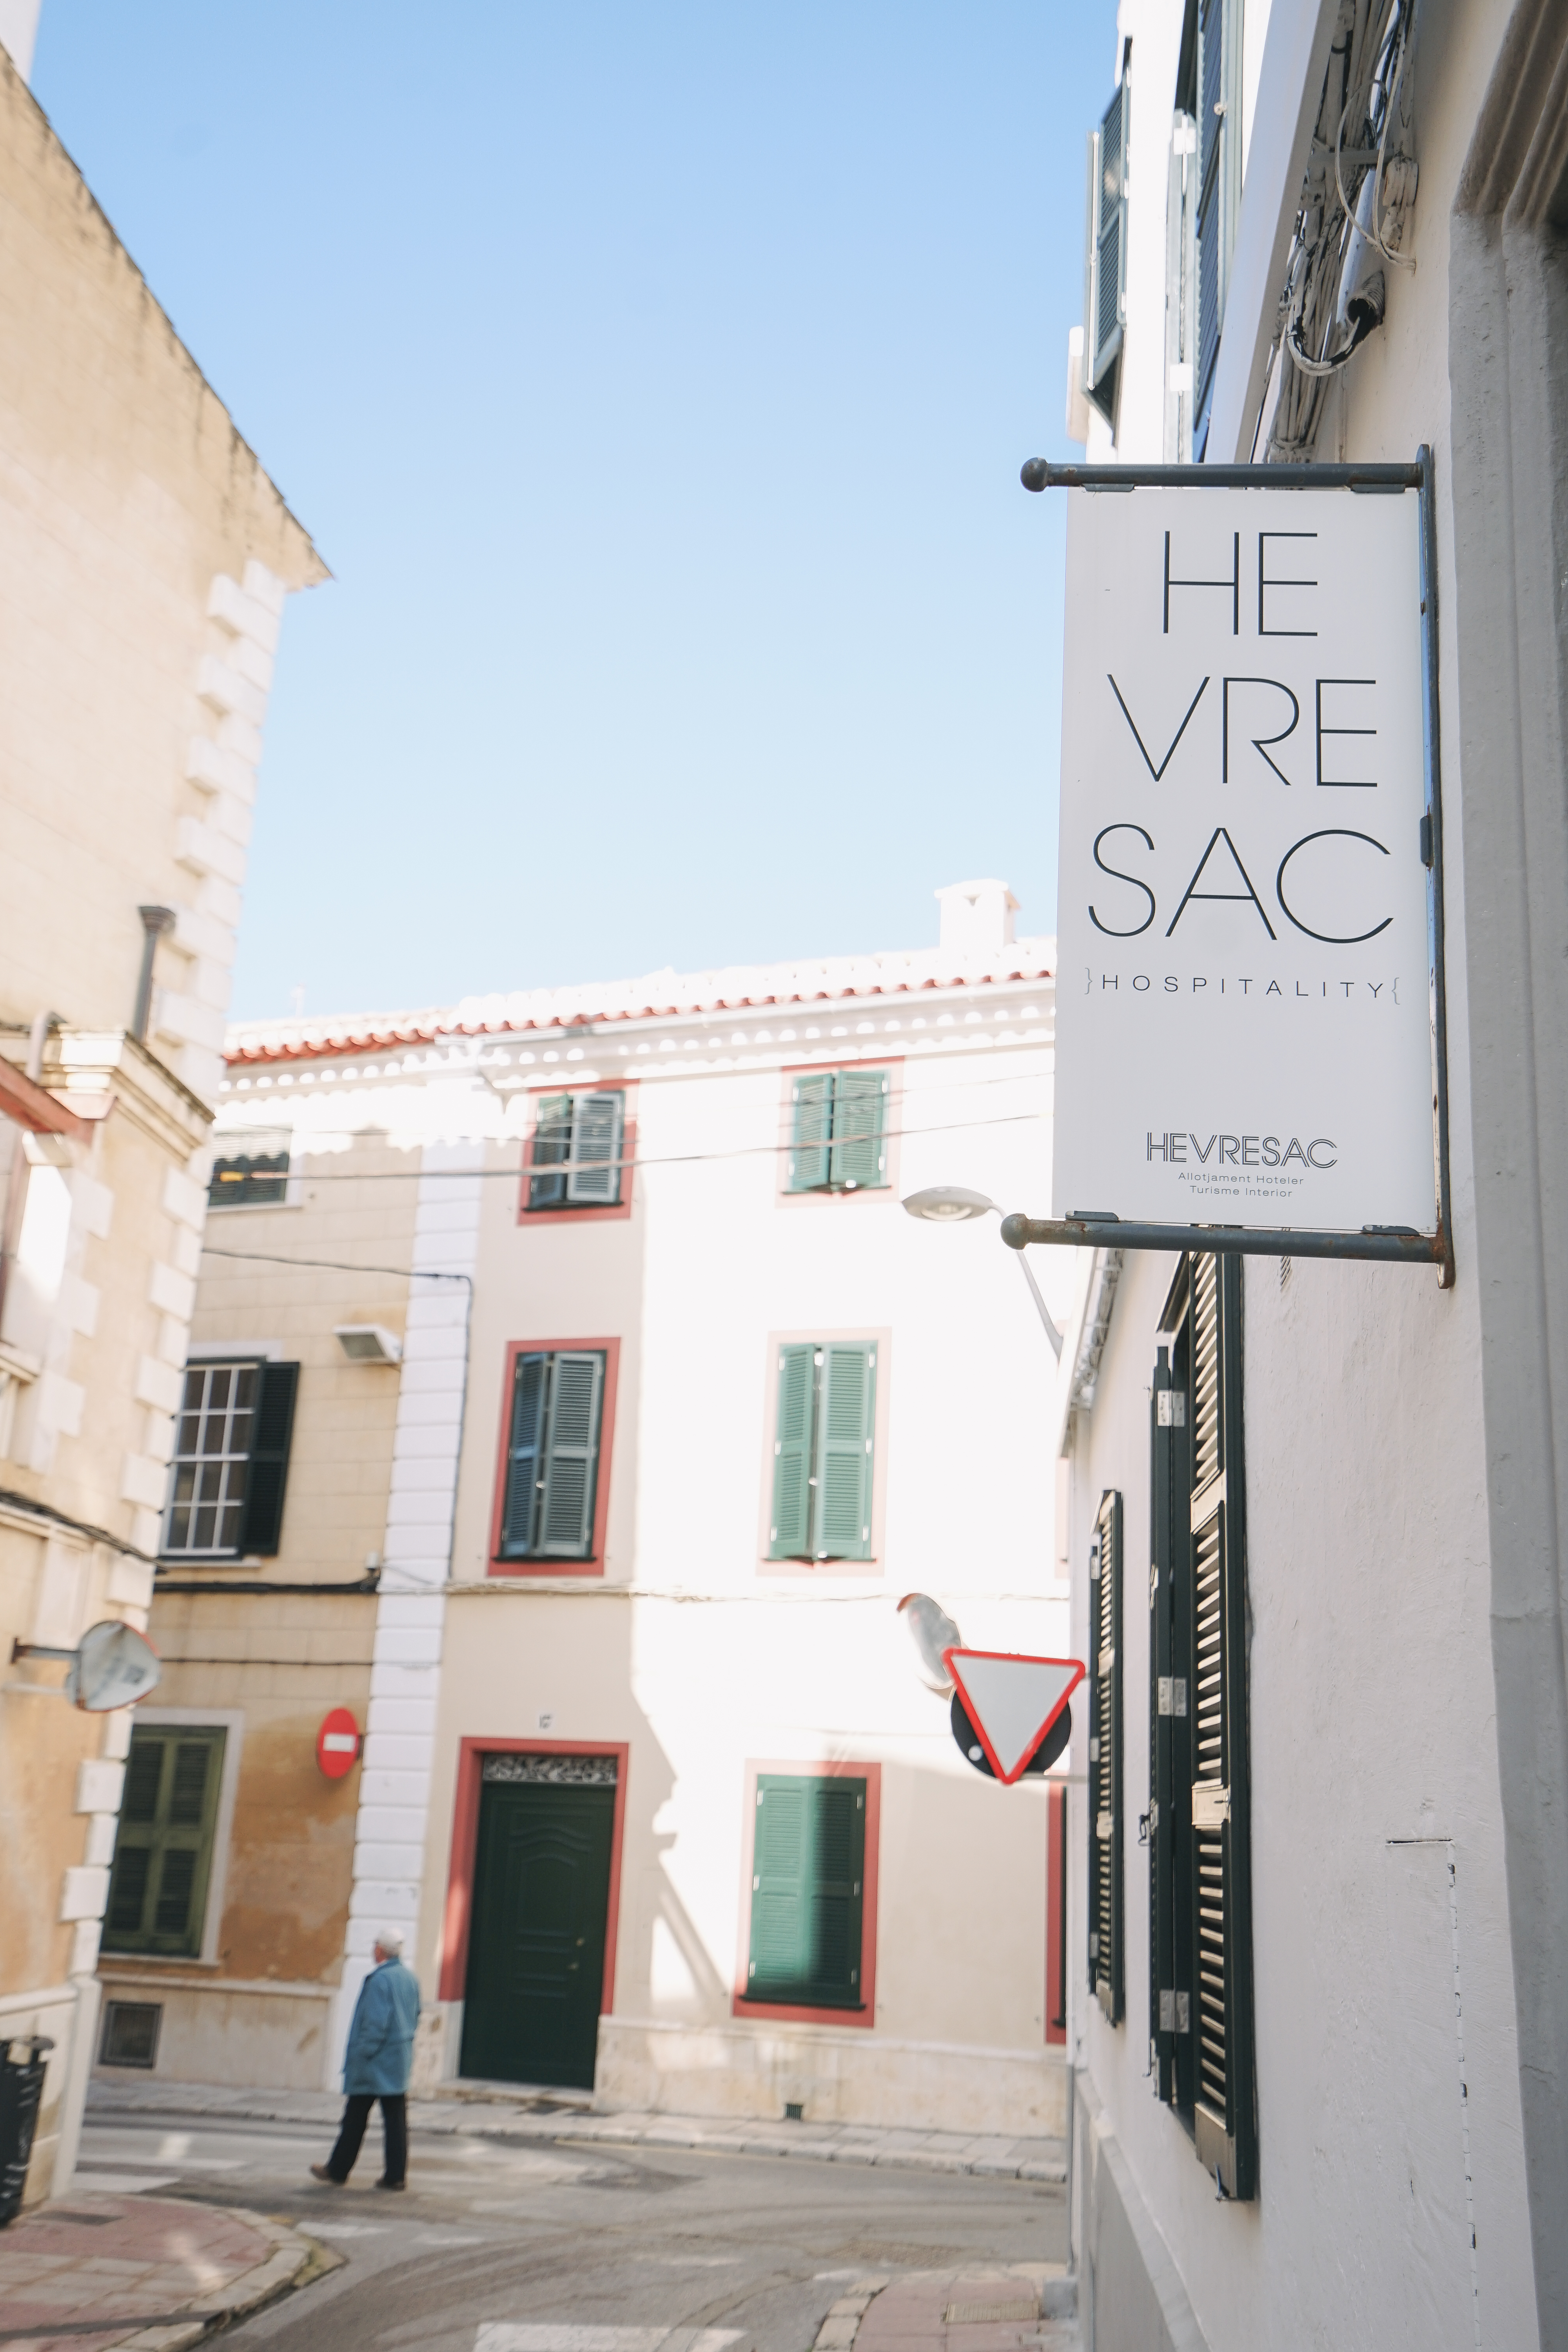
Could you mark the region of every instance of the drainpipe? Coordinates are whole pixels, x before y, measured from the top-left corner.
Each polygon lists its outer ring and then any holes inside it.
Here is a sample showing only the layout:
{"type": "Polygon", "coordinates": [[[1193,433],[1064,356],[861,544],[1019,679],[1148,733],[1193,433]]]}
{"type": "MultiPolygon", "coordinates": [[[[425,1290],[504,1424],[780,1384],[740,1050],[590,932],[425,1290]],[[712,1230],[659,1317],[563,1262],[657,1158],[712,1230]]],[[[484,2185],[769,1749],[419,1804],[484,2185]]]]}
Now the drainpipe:
{"type": "Polygon", "coordinates": [[[135,1004],[130,1034],[138,1043],[144,1044],[151,1014],[153,981],[153,968],[158,938],[174,929],[176,919],[175,911],[165,907],[144,905],[138,908],[144,933],[135,1004]]]}

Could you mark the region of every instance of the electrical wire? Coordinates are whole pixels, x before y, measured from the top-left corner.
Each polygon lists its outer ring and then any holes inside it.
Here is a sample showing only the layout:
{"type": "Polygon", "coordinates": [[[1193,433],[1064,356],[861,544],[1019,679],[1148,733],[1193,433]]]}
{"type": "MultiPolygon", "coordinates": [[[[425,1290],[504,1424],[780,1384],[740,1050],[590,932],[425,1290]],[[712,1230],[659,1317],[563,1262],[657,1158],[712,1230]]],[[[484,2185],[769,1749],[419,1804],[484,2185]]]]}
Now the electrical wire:
{"type": "MultiPolygon", "coordinates": [[[[605,1170],[688,1165],[795,1150],[803,1147],[792,1140],[772,1144],[735,1147],[730,1150],[651,1156],[634,1155],[618,1159],[538,1163],[539,1172],[565,1171],[574,1166],[605,1170]]],[[[324,1182],[414,1181],[444,1177],[465,1181],[501,1178],[514,1181],[534,1171],[534,1162],[524,1166],[476,1169],[418,1167],[380,1171],[313,1171],[299,1180],[314,1185],[324,1182]]],[[[947,1122],[922,1129],[896,1129],[824,1139],[818,1147],[881,1139],[915,1139],[929,1135],[962,1132],[985,1127],[1037,1121],[1046,1115],[1038,1110],[1003,1115],[990,1118],[947,1122]]],[[[237,1151],[229,1157],[245,1157],[237,1151]]]]}
{"type": "Polygon", "coordinates": [[[1290,462],[1311,457],[1322,419],[1326,388],[1384,320],[1382,278],[1360,278],[1345,295],[1345,281],[1359,243],[1396,267],[1414,268],[1414,257],[1394,250],[1413,190],[1407,69],[1415,37],[1416,0],[1342,0],[1293,233],[1252,445],[1254,453],[1278,368],[1278,392],[1265,453],[1267,462],[1290,462]],[[1394,163],[1400,166],[1397,195],[1390,202],[1384,186],[1394,163]],[[1354,145],[1346,146],[1347,130],[1355,125],[1354,145]]]}

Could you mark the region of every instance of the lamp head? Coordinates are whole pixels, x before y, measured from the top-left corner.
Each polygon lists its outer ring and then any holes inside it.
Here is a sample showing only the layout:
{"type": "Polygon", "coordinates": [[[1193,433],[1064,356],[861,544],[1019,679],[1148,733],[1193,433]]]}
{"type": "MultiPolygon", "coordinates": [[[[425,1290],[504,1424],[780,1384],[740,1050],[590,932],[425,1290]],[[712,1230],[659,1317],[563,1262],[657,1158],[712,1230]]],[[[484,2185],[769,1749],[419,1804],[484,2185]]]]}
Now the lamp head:
{"type": "Polygon", "coordinates": [[[924,1188],[904,1199],[902,1205],[912,1216],[931,1222],[957,1222],[970,1220],[995,1211],[997,1205],[986,1196],[968,1189],[949,1184],[924,1188]]]}

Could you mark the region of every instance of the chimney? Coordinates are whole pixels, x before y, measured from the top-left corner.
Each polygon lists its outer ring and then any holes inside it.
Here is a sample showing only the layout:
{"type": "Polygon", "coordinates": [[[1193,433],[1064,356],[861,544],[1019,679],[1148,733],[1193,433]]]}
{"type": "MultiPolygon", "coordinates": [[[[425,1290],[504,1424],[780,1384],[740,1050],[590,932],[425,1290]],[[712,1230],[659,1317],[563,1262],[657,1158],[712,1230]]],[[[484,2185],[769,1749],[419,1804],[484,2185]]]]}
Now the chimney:
{"type": "Polygon", "coordinates": [[[992,878],[966,882],[940,888],[934,894],[941,906],[940,948],[953,955],[985,960],[998,956],[1016,940],[1015,919],[1019,906],[1005,881],[992,878]]]}

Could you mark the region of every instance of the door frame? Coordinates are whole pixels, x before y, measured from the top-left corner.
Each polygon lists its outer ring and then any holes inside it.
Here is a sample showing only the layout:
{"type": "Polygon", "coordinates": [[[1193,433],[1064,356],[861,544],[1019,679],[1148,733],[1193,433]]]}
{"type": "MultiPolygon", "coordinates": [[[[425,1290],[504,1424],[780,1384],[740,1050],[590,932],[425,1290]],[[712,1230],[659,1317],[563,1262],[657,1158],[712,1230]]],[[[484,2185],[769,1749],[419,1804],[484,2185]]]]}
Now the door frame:
{"type": "Polygon", "coordinates": [[[465,1999],[484,1759],[496,1753],[614,1757],[617,1762],[613,1818],[604,1969],[599,2016],[613,2014],[626,1790],[629,1769],[629,1742],[559,1740],[544,1738],[460,1738],[447,1890],[441,1938],[437,1999],[447,2002],[465,1999]]]}

